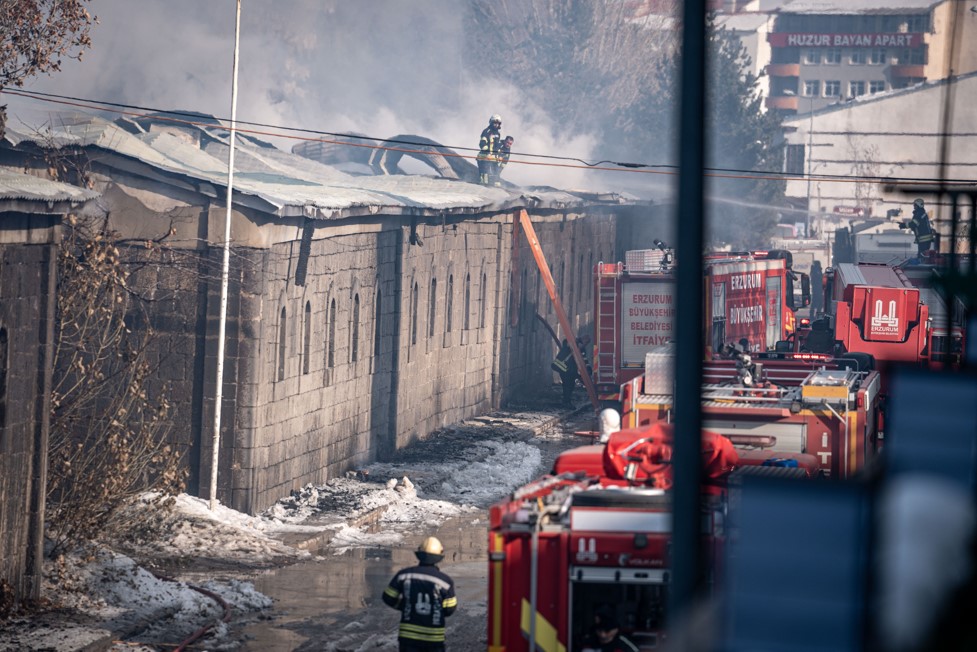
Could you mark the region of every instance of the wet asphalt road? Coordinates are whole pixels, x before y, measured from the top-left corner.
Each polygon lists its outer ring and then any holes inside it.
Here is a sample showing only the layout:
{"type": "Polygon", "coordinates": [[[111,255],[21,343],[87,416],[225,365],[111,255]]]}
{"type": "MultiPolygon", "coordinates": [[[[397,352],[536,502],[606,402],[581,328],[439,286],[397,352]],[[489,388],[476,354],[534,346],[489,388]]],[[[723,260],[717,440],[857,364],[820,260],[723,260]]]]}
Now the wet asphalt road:
{"type": "MultiPolygon", "coordinates": [[[[447,622],[448,649],[457,651],[484,650],[487,646],[487,556],[488,510],[483,508],[448,520],[435,530],[425,529],[412,533],[397,547],[356,548],[337,554],[326,548],[317,559],[267,571],[249,577],[257,590],[274,599],[275,606],[256,621],[231,625],[243,650],[269,652],[286,652],[396,650],[397,612],[385,606],[379,597],[396,570],[417,563],[412,551],[423,538],[432,534],[438,536],[445,546],[446,556],[440,567],[455,579],[460,608],[447,622]]],[[[542,461],[537,476],[546,472],[560,451],[590,442],[572,433],[593,427],[593,414],[588,410],[583,410],[548,433],[526,440],[540,449],[542,461]]],[[[432,461],[442,459],[445,454],[457,454],[465,439],[456,432],[443,446],[428,441],[421,454],[416,449],[405,454],[414,465],[430,454],[432,461]]],[[[499,500],[508,493],[509,488],[499,488],[499,500]]]]}

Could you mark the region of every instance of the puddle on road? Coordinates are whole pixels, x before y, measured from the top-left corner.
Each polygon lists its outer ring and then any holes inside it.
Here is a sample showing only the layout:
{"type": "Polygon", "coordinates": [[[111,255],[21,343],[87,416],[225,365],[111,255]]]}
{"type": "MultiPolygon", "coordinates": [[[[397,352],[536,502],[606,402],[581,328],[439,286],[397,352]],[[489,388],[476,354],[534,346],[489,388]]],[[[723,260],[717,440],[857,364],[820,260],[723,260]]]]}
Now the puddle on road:
{"type": "MultiPolygon", "coordinates": [[[[252,578],[256,590],[273,599],[272,619],[249,624],[243,630],[247,638],[241,649],[250,651],[285,652],[316,650],[396,650],[397,615],[382,603],[380,595],[397,569],[417,564],[413,551],[424,537],[435,534],[445,546],[445,560],[439,566],[455,579],[460,611],[447,623],[453,640],[457,642],[462,628],[479,633],[468,634],[471,645],[486,627],[488,510],[478,510],[448,519],[435,530],[427,527],[409,536],[397,547],[356,547],[337,554],[335,549],[326,548],[317,552],[319,559],[272,570],[252,578]]],[[[569,432],[536,438],[533,442],[541,451],[540,476],[549,469],[560,451],[590,442],[569,432]]],[[[377,533],[380,526],[370,526],[370,532],[377,533]]]]}
{"type": "Polygon", "coordinates": [[[439,566],[455,579],[460,597],[470,604],[475,597],[484,601],[487,551],[487,512],[481,511],[450,519],[435,531],[424,531],[404,541],[402,546],[394,548],[371,547],[350,549],[338,554],[327,548],[318,552],[322,558],[272,570],[252,578],[256,590],[274,599],[274,620],[257,622],[245,627],[244,633],[247,638],[242,649],[267,652],[289,652],[299,649],[313,637],[320,643],[348,636],[347,626],[354,622],[365,623],[362,629],[375,632],[377,627],[396,630],[395,614],[381,602],[380,597],[389,580],[398,569],[418,563],[412,551],[425,536],[436,534],[445,547],[445,560],[439,566]]]}

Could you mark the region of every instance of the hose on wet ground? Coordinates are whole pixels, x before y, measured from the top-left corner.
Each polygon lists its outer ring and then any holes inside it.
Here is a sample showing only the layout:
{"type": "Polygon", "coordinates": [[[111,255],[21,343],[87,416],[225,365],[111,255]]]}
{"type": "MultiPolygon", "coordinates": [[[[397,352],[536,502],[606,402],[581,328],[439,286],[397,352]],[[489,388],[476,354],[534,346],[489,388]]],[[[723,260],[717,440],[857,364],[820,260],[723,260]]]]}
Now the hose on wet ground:
{"type": "MultiPolygon", "coordinates": [[[[178,644],[174,645],[170,644],[159,644],[139,643],[135,641],[126,641],[131,644],[140,644],[152,647],[157,647],[174,648],[174,652],[184,652],[189,649],[191,645],[202,637],[219,622],[227,623],[231,620],[232,608],[220,595],[206,589],[187,583],[186,586],[197,592],[210,598],[216,602],[221,606],[223,612],[219,621],[211,621],[200,627],[178,644]]],[[[154,577],[162,581],[177,583],[180,582],[175,579],[155,573],[152,573],[154,577]]]]}

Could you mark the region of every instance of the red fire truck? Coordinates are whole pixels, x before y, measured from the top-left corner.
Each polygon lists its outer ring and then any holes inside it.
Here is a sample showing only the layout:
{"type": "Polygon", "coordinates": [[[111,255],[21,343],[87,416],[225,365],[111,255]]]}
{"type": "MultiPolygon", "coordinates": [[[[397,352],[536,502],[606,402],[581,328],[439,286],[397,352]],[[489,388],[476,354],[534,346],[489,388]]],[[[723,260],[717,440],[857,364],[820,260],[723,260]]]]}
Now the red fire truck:
{"type": "MultiPolygon", "coordinates": [[[[858,472],[882,445],[882,435],[880,431],[881,381],[878,371],[858,371],[856,360],[838,359],[816,354],[781,354],[779,358],[742,356],[740,360],[714,360],[705,362],[702,395],[703,427],[726,436],[739,448],[781,454],[815,454],[826,476],[847,478],[858,472]]],[[[622,426],[633,427],[671,421],[673,399],[672,378],[673,354],[669,345],[648,352],[645,373],[629,381],[622,389],[622,426]]]]}
{"type": "MultiPolygon", "coordinates": [[[[580,650],[599,610],[613,609],[624,633],[644,651],[661,647],[669,577],[671,458],[671,425],[660,424],[613,433],[606,445],[583,446],[560,455],[551,474],[526,485],[490,509],[488,633],[489,652],[504,652],[580,650]]],[[[725,534],[726,488],[731,477],[746,472],[807,478],[818,471],[817,459],[806,455],[782,456],[778,459],[762,454],[739,454],[726,438],[712,432],[703,432],[703,466],[708,479],[702,489],[704,526],[713,565],[720,561],[725,534]]]]}
{"type": "Polygon", "coordinates": [[[825,313],[797,335],[795,350],[830,353],[855,352],[869,355],[882,364],[893,362],[922,362],[953,364],[959,362],[963,346],[962,310],[955,311],[955,317],[949,324],[947,307],[937,287],[939,270],[931,266],[895,266],[865,263],[842,263],[828,270],[825,276],[825,313]]]}
{"type": "MultiPolygon", "coordinates": [[[[594,377],[598,398],[601,402],[618,402],[620,386],[643,371],[645,354],[650,348],[672,341],[676,300],[675,281],[670,252],[663,250],[627,251],[625,263],[598,263],[595,268],[595,338],[594,377]]],[[[809,283],[806,276],[793,273],[789,268],[790,258],[777,251],[714,254],[706,257],[704,265],[706,360],[722,350],[728,344],[747,339],[751,351],[773,350],[778,342],[786,340],[795,328],[793,281],[799,275],[809,303],[809,283]]]]}

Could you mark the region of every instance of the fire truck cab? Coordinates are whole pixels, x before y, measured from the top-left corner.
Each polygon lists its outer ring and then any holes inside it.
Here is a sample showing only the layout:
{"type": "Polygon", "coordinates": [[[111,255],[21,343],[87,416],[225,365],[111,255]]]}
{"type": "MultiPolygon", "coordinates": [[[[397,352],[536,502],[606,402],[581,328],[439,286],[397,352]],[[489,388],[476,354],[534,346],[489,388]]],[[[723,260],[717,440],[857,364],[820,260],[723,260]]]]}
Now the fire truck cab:
{"type": "Polygon", "coordinates": [[[825,271],[825,312],[806,329],[799,331],[796,340],[796,350],[829,353],[855,352],[869,355],[883,365],[894,362],[958,363],[963,349],[963,325],[959,317],[964,312],[956,310],[954,319],[949,319],[947,307],[936,286],[939,271],[931,266],[895,266],[865,263],[843,263],[825,271]]]}

